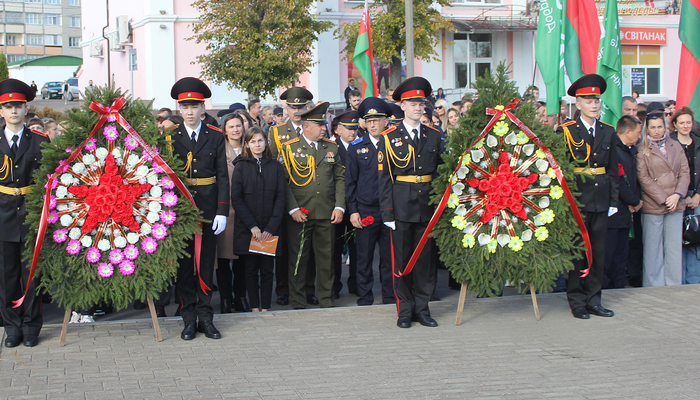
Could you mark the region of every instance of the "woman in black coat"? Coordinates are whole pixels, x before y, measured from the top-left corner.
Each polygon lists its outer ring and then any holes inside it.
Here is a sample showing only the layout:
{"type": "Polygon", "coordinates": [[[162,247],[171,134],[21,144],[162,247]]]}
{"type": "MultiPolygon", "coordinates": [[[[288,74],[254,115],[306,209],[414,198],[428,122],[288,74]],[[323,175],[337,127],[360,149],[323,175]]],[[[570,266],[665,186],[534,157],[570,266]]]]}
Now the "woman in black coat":
{"type": "MultiPolygon", "coordinates": [[[[231,204],[235,212],[234,245],[234,253],[242,258],[246,274],[246,286],[252,312],[266,311],[270,308],[273,282],[274,256],[263,255],[249,251],[252,238],[264,242],[274,236],[280,237],[286,197],[286,186],[283,169],[280,163],[270,158],[267,135],[257,126],[253,126],[246,130],[242,153],[234,161],[235,166],[231,180],[231,204]]],[[[281,253],[283,243],[277,243],[276,256],[281,253]]]]}

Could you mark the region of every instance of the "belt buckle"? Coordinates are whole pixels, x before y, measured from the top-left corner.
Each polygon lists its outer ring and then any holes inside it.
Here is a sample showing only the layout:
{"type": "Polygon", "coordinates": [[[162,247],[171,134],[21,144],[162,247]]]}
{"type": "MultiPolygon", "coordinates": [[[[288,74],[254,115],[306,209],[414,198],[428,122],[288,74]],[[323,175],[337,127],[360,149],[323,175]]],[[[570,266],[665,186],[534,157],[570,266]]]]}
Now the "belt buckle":
{"type": "Polygon", "coordinates": [[[422,183],[423,179],[423,177],[421,176],[416,176],[416,183],[422,183]]]}
{"type": "Polygon", "coordinates": [[[591,175],[595,176],[596,174],[597,176],[597,168],[595,167],[591,168],[590,169],[591,175]]]}
{"type": "Polygon", "coordinates": [[[197,178],[191,178],[191,185],[196,186],[197,186],[197,178]]]}
{"type": "Polygon", "coordinates": [[[20,196],[21,194],[21,188],[15,188],[14,193],[15,196],[20,196]]]}

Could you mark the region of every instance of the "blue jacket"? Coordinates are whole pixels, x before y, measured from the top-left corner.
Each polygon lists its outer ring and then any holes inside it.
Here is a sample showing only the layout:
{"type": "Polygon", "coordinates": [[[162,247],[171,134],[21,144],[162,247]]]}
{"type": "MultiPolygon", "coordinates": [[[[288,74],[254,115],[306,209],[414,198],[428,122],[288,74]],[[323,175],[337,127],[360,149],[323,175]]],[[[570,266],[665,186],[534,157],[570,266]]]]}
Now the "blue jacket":
{"type": "Polygon", "coordinates": [[[617,160],[624,170],[624,175],[619,176],[618,189],[619,202],[617,213],[609,217],[608,224],[608,228],[612,228],[617,229],[630,227],[630,223],[631,215],[628,206],[637,206],[641,199],[641,189],[637,179],[637,171],[636,162],[638,150],[636,146],[628,147],[616,135],[614,142],[616,146],[617,160]]]}

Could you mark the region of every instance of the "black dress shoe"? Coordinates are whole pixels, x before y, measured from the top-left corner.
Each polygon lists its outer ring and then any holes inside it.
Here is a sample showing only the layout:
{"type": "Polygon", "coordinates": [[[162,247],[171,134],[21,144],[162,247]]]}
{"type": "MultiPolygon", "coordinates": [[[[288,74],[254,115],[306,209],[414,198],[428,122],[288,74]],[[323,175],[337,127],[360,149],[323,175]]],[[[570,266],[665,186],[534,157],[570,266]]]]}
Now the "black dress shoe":
{"type": "Polygon", "coordinates": [[[284,295],[278,295],[276,302],[279,305],[283,305],[283,306],[291,304],[290,303],[290,299],[289,295],[282,294],[284,295]]]}
{"type": "Polygon", "coordinates": [[[414,321],[418,322],[422,325],[428,327],[437,327],[438,325],[437,323],[432,317],[424,315],[414,315],[413,320],[414,321]]]}
{"type": "Polygon", "coordinates": [[[13,348],[19,346],[20,342],[21,344],[24,337],[15,335],[7,336],[5,340],[5,347],[9,348],[13,348]]]}
{"type": "Polygon", "coordinates": [[[581,307],[579,308],[572,309],[572,315],[576,318],[583,319],[587,319],[591,318],[586,308],[581,307]]]}
{"type": "Polygon", "coordinates": [[[167,317],[167,315],[164,307],[156,306],[155,309],[156,315],[158,318],[162,318],[167,317]]]}
{"type": "Polygon", "coordinates": [[[411,326],[411,318],[407,317],[399,317],[397,324],[398,327],[401,328],[410,328],[411,326]]]}
{"type": "Polygon", "coordinates": [[[587,309],[588,313],[598,316],[603,317],[613,317],[615,313],[611,310],[606,309],[600,305],[596,305],[598,306],[587,306],[587,309]]]}
{"type": "Polygon", "coordinates": [[[313,294],[309,294],[308,296],[307,294],[307,304],[314,305],[319,305],[319,301],[317,297],[314,295],[313,294]]]}
{"type": "Polygon", "coordinates": [[[220,305],[221,310],[221,314],[232,313],[232,307],[231,300],[221,300],[220,305]]]}
{"type": "Polygon", "coordinates": [[[39,340],[37,335],[32,335],[28,334],[24,336],[24,341],[23,343],[25,347],[33,347],[39,344],[39,340]]]}
{"type": "Polygon", "coordinates": [[[205,337],[212,339],[219,339],[222,337],[221,336],[220,332],[216,329],[211,321],[207,322],[202,322],[200,321],[198,325],[198,332],[206,334],[205,335],[205,337]]]}
{"type": "Polygon", "coordinates": [[[194,322],[187,322],[181,334],[181,338],[184,340],[191,340],[195,338],[196,336],[197,330],[194,322]]]}
{"type": "Polygon", "coordinates": [[[134,302],[133,308],[136,310],[141,310],[146,308],[146,304],[140,300],[136,299],[134,302]]]}
{"type": "Polygon", "coordinates": [[[234,311],[239,312],[250,312],[251,310],[248,303],[247,298],[239,297],[233,299],[233,303],[234,311]]]}

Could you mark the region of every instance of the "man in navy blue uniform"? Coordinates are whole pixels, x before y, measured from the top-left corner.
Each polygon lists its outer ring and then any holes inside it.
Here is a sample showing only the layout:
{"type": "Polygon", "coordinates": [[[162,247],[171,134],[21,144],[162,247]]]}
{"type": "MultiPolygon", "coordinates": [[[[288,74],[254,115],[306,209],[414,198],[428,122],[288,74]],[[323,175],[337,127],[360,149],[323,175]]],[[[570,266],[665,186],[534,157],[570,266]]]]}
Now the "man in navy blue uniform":
{"type": "Polygon", "coordinates": [[[361,102],[358,108],[359,115],[365,120],[367,135],[353,141],[347,151],[346,170],[346,202],[352,225],[356,228],[355,237],[357,248],[357,289],[359,298],[356,303],[360,306],[372,305],[374,301],[373,288],[374,284],[373,267],[373,257],[376,245],[379,244],[380,261],[379,268],[383,304],[392,304],[396,302],[393,289],[393,279],[391,267],[391,257],[390,228],[383,224],[379,203],[378,180],[378,170],[380,163],[378,157],[378,149],[381,136],[387,125],[387,116],[390,112],[387,102],[375,97],[370,97],[361,102]],[[362,220],[371,216],[375,221],[363,227],[362,220]]]}

